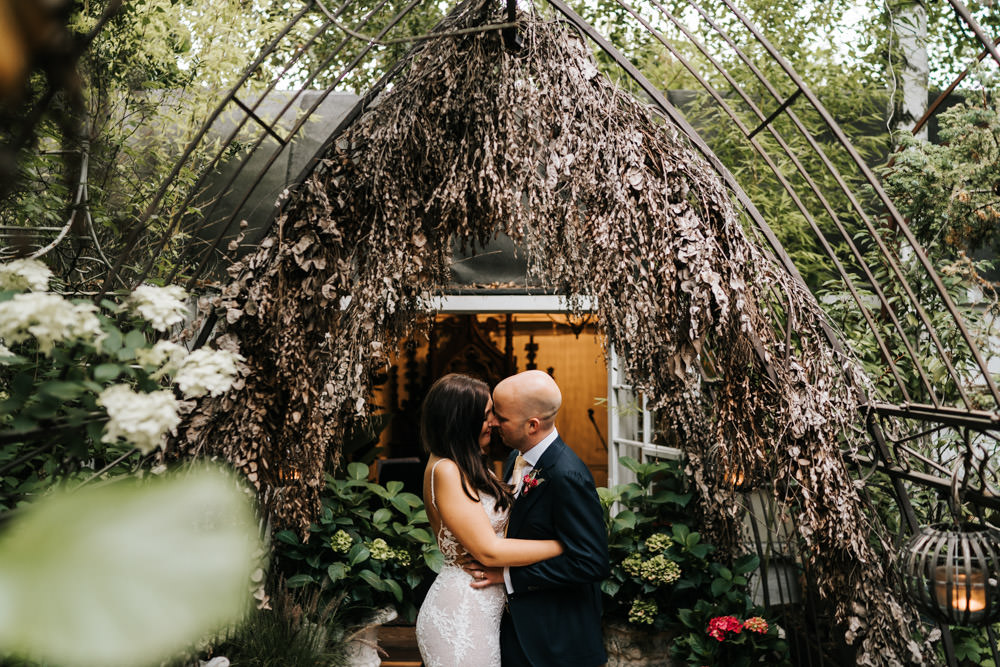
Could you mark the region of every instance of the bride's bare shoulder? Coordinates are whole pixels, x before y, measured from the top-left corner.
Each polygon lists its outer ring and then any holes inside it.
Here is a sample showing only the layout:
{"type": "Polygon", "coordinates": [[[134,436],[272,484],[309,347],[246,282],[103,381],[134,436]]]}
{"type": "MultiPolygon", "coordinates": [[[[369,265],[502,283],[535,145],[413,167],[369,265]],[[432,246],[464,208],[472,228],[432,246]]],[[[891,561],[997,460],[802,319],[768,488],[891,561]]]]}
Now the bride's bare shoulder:
{"type": "Polygon", "coordinates": [[[425,476],[429,477],[432,472],[436,480],[443,475],[449,476],[453,474],[460,474],[458,466],[452,459],[431,455],[428,460],[425,467],[425,476]]]}
{"type": "Polygon", "coordinates": [[[435,479],[439,479],[443,477],[448,478],[453,478],[457,479],[462,475],[458,466],[453,460],[447,458],[431,457],[428,462],[427,467],[428,472],[433,471],[435,479]]]}

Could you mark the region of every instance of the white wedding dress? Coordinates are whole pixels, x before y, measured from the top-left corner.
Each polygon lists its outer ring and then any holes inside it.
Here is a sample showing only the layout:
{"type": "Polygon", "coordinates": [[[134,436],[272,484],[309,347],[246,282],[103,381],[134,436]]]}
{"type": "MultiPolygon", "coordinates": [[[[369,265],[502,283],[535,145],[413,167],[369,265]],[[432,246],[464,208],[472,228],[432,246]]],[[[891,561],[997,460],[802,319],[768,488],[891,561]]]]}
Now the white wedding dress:
{"type": "MultiPolygon", "coordinates": [[[[501,667],[501,659],[499,638],[501,618],[505,601],[505,591],[503,585],[495,585],[480,589],[471,588],[472,577],[456,562],[466,552],[443,522],[437,534],[438,546],[444,557],[444,565],[432,585],[420,609],[416,624],[416,635],[419,648],[425,667],[501,667]]],[[[502,537],[505,531],[508,511],[495,509],[495,498],[480,492],[480,502],[496,534],[502,537]]],[[[431,501],[437,509],[434,487],[434,468],[430,478],[431,501]]]]}

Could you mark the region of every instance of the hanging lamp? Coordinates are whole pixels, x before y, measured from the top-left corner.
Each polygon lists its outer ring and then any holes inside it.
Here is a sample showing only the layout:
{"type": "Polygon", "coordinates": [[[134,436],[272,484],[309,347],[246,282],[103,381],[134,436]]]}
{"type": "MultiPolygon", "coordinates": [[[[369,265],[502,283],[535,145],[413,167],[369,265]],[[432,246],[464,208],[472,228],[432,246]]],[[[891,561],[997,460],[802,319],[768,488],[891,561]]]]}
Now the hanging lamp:
{"type": "Polygon", "coordinates": [[[988,525],[960,521],[959,475],[960,461],[952,475],[952,521],[924,526],[905,544],[900,553],[900,569],[906,594],[921,611],[934,619],[950,625],[977,626],[992,624],[1000,619],[1000,530],[988,525]]]}

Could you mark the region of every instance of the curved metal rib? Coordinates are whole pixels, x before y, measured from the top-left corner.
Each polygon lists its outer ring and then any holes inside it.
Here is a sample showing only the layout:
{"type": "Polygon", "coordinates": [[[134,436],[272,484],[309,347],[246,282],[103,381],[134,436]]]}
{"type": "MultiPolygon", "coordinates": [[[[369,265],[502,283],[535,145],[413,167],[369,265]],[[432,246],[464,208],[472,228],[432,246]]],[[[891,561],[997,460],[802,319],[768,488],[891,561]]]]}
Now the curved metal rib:
{"type": "MultiPolygon", "coordinates": [[[[939,277],[909,227],[883,189],[875,176],[833,118],[818,99],[807,87],[792,67],[777,50],[730,0],[721,0],[726,5],[797,86],[803,89],[803,93],[819,114],[830,131],[848,154],[875,192],[884,207],[910,246],[914,255],[935,287],[943,304],[953,319],[980,371],[996,406],[1000,407],[1000,393],[977,346],[971,337],[962,319],[939,277]]],[[[941,359],[950,373],[954,373],[949,356],[932,328],[928,331],[941,354],[941,359]]],[[[912,294],[912,289],[905,280],[901,282],[923,320],[926,316],[920,303],[912,294]]],[[[876,237],[876,243],[881,241],[876,237]]]]}

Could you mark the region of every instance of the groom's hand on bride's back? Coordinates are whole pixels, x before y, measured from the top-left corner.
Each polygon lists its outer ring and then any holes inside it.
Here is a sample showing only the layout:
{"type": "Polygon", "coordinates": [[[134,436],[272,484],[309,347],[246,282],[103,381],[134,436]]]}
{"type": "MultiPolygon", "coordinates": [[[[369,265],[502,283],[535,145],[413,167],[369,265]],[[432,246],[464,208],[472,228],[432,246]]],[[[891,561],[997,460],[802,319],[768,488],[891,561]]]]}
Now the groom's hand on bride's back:
{"type": "Polygon", "coordinates": [[[471,555],[467,555],[459,561],[464,569],[472,578],[470,586],[477,589],[499,584],[504,584],[503,572],[503,568],[499,567],[487,567],[478,562],[471,555]]]}

